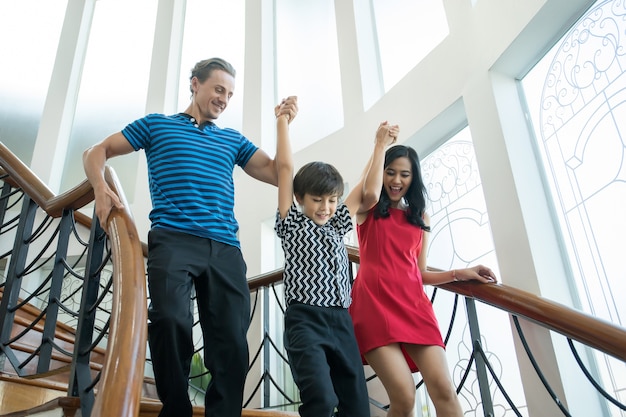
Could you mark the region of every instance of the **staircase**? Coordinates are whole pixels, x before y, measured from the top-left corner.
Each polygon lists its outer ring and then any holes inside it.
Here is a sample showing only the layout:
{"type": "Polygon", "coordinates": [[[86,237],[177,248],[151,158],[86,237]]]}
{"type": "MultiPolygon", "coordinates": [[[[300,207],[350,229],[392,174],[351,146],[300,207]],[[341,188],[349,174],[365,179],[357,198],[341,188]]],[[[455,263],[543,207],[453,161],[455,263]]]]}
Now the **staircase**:
{"type": "MultiPolygon", "coordinates": [[[[50,416],[61,417],[80,417],[80,400],[76,397],[67,396],[67,386],[35,380],[31,380],[7,375],[0,375],[0,417],[50,416]]],[[[138,417],[157,417],[162,405],[157,399],[144,397],[141,402],[138,417]]],[[[300,415],[296,412],[286,412],[267,410],[242,409],[242,417],[295,417],[300,415]]],[[[204,408],[199,406],[193,406],[193,417],[204,417],[204,408]]]]}
{"type": "MultiPolygon", "coordinates": [[[[131,213],[115,209],[107,222],[112,231],[105,246],[102,230],[79,210],[94,199],[92,189],[86,181],[57,197],[0,142],[0,275],[0,306],[0,416],[69,416],[116,417],[157,416],[160,408],[153,385],[144,375],[147,319],[144,258],[146,250],[138,239],[131,213]],[[44,272],[40,278],[52,277],[44,296],[38,283],[29,286],[34,294],[47,302],[45,317],[39,310],[18,302],[21,286],[38,263],[33,260],[54,261],[52,273],[44,272]],[[67,307],[60,306],[63,297],[59,287],[66,277],[80,282],[83,297],[67,307]],[[80,250],[67,251],[70,236],[74,244],[84,244],[86,257],[80,265],[84,270],[68,272],[80,250]],[[60,310],[78,312],[76,330],[58,323],[60,310]],[[57,236],[54,258],[44,253],[49,243],[35,240],[44,237],[42,230],[57,236]],[[107,343],[105,352],[92,344],[104,335],[116,343],[107,343]],[[113,265],[111,274],[103,280],[100,273],[109,260],[113,265]],[[97,321],[96,309],[110,314],[110,320],[97,321]],[[109,302],[104,308],[99,304],[105,291],[109,302]],[[50,350],[51,338],[61,350],[50,350]]],[[[555,395],[549,380],[560,390],[560,380],[551,357],[541,354],[552,349],[554,344],[567,342],[580,370],[580,383],[594,387],[604,409],[617,413],[626,410],[621,391],[594,368],[591,373],[580,359],[580,346],[594,366],[602,363],[616,376],[626,362],[626,329],[622,327],[519,289],[503,285],[478,285],[458,282],[438,285],[433,294],[440,290],[454,294],[448,327],[452,329],[457,313],[457,300],[465,303],[472,349],[461,361],[468,366],[457,389],[472,393],[469,409],[484,409],[484,415],[493,415],[493,400],[507,393],[499,378],[518,364],[501,362],[484,350],[483,335],[480,331],[477,304],[487,309],[494,308],[509,314],[519,340],[538,377],[527,375],[531,387],[545,387],[545,391],[529,397],[519,405],[538,411],[534,415],[592,415],[568,410],[565,392],[555,395]],[[498,390],[492,390],[494,381],[498,383],[498,390]]],[[[279,417],[298,416],[296,412],[271,411],[273,407],[296,404],[275,381],[269,369],[270,355],[278,362],[284,359],[267,330],[251,344],[252,361],[255,371],[252,396],[279,391],[286,399],[266,404],[267,410],[242,409],[242,417],[279,417]]],[[[265,330],[281,321],[265,311],[264,303],[282,309],[276,289],[282,281],[282,270],[277,270],[251,278],[248,282],[254,300],[253,317],[265,330]]],[[[386,413],[387,399],[369,387],[371,402],[379,416],[386,413]]],[[[123,194],[113,171],[107,167],[106,180],[124,202],[123,194]]],[[[359,264],[358,248],[347,248],[352,264],[359,264]]],[[[203,416],[202,407],[195,407],[194,415],[203,416]]],[[[71,285],[71,295],[78,294],[71,285]]],[[[509,401],[507,407],[517,406],[509,401]]]]}
{"type": "MultiPolygon", "coordinates": [[[[55,355],[51,365],[52,370],[44,374],[36,374],[37,359],[31,361],[22,369],[26,374],[35,376],[23,377],[19,376],[7,360],[0,364],[0,416],[16,417],[21,416],[75,416],[80,406],[80,400],[76,397],[70,397],[67,392],[71,365],[71,358],[61,355],[55,355]]],[[[34,327],[27,331],[28,326],[41,314],[40,310],[27,303],[23,308],[17,309],[13,327],[11,331],[11,337],[24,332],[24,336],[10,346],[21,361],[32,354],[40,344],[42,338],[41,334],[45,325],[45,317],[37,323],[34,327]]],[[[75,330],[59,321],[56,326],[56,330],[54,340],[57,345],[70,352],[74,350],[75,330]]],[[[101,370],[104,359],[104,350],[96,347],[92,353],[90,366],[95,374],[101,370]]],[[[160,404],[156,400],[146,397],[147,416],[157,415],[160,404]],[[155,409],[155,403],[157,407],[156,413],[149,411],[155,409]]],[[[150,379],[144,384],[146,393],[155,392],[150,379]]],[[[5,290],[0,287],[0,300],[5,290]]]]}
{"type": "MultiPolygon", "coordinates": [[[[50,415],[71,416],[89,413],[92,417],[115,416],[157,415],[161,407],[152,380],[144,376],[146,333],[145,249],[139,241],[132,217],[128,210],[113,210],[107,222],[111,234],[105,238],[102,229],[79,210],[93,201],[93,190],[86,180],[61,195],[54,195],[25,164],[0,142],[0,416],[35,415],[50,415]],[[69,326],[62,324],[59,315],[68,316],[73,324],[69,326]],[[27,288],[25,303],[21,302],[22,288],[27,288]],[[116,343],[106,343],[102,337],[110,338],[116,343]],[[103,343],[107,344],[105,349],[98,348],[103,343]],[[40,301],[41,310],[34,307],[40,301]]],[[[106,166],[105,178],[110,187],[126,202],[115,172],[106,166]]],[[[243,410],[244,415],[285,416],[297,414],[243,410]]],[[[194,414],[203,415],[202,407],[197,407],[194,414]]]]}
{"type": "MultiPolygon", "coordinates": [[[[62,410],[74,408],[74,412],[69,412],[55,415],[74,416],[76,408],[79,404],[78,399],[67,397],[68,378],[71,359],[61,355],[55,355],[52,365],[53,371],[34,377],[19,377],[8,361],[4,361],[0,369],[0,416],[42,415],[41,408],[48,409],[52,407],[62,410]],[[30,410],[27,414],[24,410],[30,410]]],[[[21,338],[10,346],[21,360],[32,354],[40,343],[45,321],[45,317],[31,329],[25,332],[25,336],[21,338]]],[[[11,331],[11,337],[24,332],[31,323],[40,315],[41,311],[29,304],[17,310],[13,327],[11,331]]],[[[68,351],[72,351],[75,337],[74,330],[62,323],[56,325],[55,343],[68,351]]],[[[104,350],[96,349],[92,358],[92,369],[97,372],[101,369],[104,350]]],[[[23,370],[29,374],[34,374],[37,366],[37,360],[32,360],[23,370]]],[[[5,290],[0,287],[0,300],[5,290]]]]}
{"type": "MultiPolygon", "coordinates": [[[[34,416],[45,417],[49,416],[60,417],[80,417],[80,400],[76,397],[68,397],[64,391],[57,388],[48,388],[43,384],[37,383],[31,384],[22,379],[14,379],[10,377],[0,376],[0,417],[17,417],[34,416]],[[26,403],[31,405],[26,407],[26,403]]],[[[138,417],[157,417],[162,405],[157,399],[143,398],[141,402],[138,417]]],[[[300,415],[296,412],[284,412],[278,411],[242,409],[242,417],[295,417],[300,415]]],[[[193,406],[193,417],[204,417],[204,408],[199,406],[193,406]]]]}
{"type": "MultiPolygon", "coordinates": [[[[67,357],[59,356],[55,364],[55,370],[43,375],[27,378],[18,376],[9,363],[4,363],[0,375],[0,417],[46,416],[65,417],[80,417],[80,398],[68,396],[67,392],[70,361],[67,357]]],[[[157,417],[162,405],[156,397],[152,379],[147,378],[144,383],[144,396],[141,400],[138,417],[157,417]]],[[[44,322],[42,322],[26,333],[26,337],[20,339],[20,343],[12,344],[11,347],[26,356],[32,354],[35,348],[39,345],[44,322]]],[[[19,309],[12,332],[18,334],[41,313],[38,309],[28,304],[27,308],[19,309]]],[[[73,351],[74,331],[62,323],[57,323],[55,341],[69,351],[73,351]]],[[[241,417],[292,417],[299,415],[295,412],[289,412],[243,409],[241,417]]],[[[101,369],[105,351],[101,349],[96,349],[92,355],[91,368],[96,372],[101,369]]],[[[193,413],[194,417],[204,417],[204,407],[194,406],[193,413]]],[[[0,287],[0,300],[3,292],[0,287]]],[[[36,363],[28,366],[36,367],[36,363]]]]}

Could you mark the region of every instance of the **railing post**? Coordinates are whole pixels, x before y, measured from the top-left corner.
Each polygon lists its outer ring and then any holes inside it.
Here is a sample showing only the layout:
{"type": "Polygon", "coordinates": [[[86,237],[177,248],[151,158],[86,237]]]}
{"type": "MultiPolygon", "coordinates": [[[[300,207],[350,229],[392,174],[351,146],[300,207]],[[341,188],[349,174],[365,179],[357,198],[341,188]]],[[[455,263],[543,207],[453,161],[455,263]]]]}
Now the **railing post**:
{"type": "Polygon", "coordinates": [[[263,407],[265,408],[271,406],[270,391],[271,386],[270,375],[270,362],[269,323],[270,310],[269,307],[269,288],[266,286],[262,288],[263,294],[263,407]]]}
{"type": "Polygon", "coordinates": [[[482,349],[481,344],[481,337],[477,313],[474,299],[467,297],[465,297],[467,315],[472,342],[473,350],[472,354],[474,358],[483,409],[484,417],[494,417],[493,402],[489,389],[488,375],[484,360],[482,355],[476,353],[476,349],[482,349]]]}
{"type": "Polygon", "coordinates": [[[95,215],[92,222],[89,243],[89,248],[86,261],[83,290],[80,309],[76,331],[76,339],[72,364],[72,369],[67,394],[80,397],[81,409],[81,414],[86,417],[90,415],[95,401],[90,364],[90,356],[96,317],[96,307],[100,286],[100,275],[105,251],[106,235],[100,225],[95,215]]]}
{"type": "Polygon", "coordinates": [[[3,224],[8,206],[10,193],[11,195],[12,188],[10,184],[4,181],[0,195],[0,231],[3,224]]]}
{"type": "Polygon", "coordinates": [[[66,271],[64,262],[67,258],[69,243],[69,239],[72,232],[73,222],[73,211],[65,209],[63,213],[59,227],[59,233],[57,243],[56,252],[46,310],[46,318],[43,331],[41,349],[37,366],[37,373],[43,373],[49,371],[52,356],[53,348],[52,340],[54,340],[57,323],[58,312],[64,277],[66,271]]]}
{"type": "Polygon", "coordinates": [[[24,194],[24,199],[15,238],[11,257],[4,287],[4,291],[0,305],[0,348],[12,363],[14,368],[19,375],[22,373],[18,367],[18,361],[14,354],[8,346],[11,335],[15,313],[14,309],[18,300],[21,287],[21,278],[27,258],[29,246],[27,242],[31,234],[36,214],[38,207],[36,203],[24,194]]]}

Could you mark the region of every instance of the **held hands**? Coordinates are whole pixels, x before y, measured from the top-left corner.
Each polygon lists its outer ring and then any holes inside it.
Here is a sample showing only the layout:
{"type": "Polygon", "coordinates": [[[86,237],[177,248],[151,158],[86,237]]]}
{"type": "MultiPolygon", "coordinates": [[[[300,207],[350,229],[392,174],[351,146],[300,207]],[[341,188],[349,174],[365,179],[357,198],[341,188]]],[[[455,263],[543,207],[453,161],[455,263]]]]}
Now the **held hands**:
{"type": "Polygon", "coordinates": [[[478,281],[482,283],[488,283],[497,282],[497,278],[491,269],[482,265],[477,265],[472,267],[463,269],[458,269],[453,271],[455,277],[455,281],[468,281],[473,280],[478,281]]]}
{"type": "Polygon", "coordinates": [[[288,123],[290,123],[296,116],[298,112],[297,96],[290,96],[280,101],[282,102],[275,107],[275,114],[276,118],[282,115],[286,116],[288,123]]]}
{"type": "Polygon", "coordinates": [[[376,133],[375,143],[382,145],[386,147],[391,145],[395,143],[399,134],[399,125],[391,125],[386,121],[380,123],[376,133]]]}

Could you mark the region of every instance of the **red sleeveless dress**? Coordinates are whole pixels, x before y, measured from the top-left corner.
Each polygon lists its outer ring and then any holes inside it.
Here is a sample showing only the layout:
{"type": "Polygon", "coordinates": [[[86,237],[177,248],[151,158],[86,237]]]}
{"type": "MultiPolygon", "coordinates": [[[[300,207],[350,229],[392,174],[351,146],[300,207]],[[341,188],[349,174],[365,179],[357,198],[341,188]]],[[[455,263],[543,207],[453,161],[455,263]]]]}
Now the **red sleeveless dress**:
{"type": "MultiPolygon", "coordinates": [[[[390,208],[390,217],[375,219],[371,210],[364,222],[357,227],[360,257],[360,264],[352,291],[352,303],[349,310],[353,320],[357,341],[362,355],[372,349],[394,343],[402,343],[425,345],[438,345],[445,348],[437,320],[430,300],[424,291],[421,273],[418,266],[418,256],[422,247],[423,230],[407,222],[404,210],[390,208]]],[[[412,372],[418,372],[417,365],[404,353],[412,372]]]]}

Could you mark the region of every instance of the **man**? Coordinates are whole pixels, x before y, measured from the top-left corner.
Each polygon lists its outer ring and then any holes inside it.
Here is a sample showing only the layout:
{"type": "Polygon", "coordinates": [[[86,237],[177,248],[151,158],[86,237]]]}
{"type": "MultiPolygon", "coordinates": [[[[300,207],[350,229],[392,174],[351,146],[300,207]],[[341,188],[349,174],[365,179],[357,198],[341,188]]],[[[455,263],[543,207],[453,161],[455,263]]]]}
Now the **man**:
{"type": "MultiPolygon", "coordinates": [[[[133,122],[84,152],[83,161],[87,177],[94,189],[96,215],[104,228],[112,207],[122,208],[122,204],[105,182],[103,173],[106,159],[144,149],[147,159],[152,207],[150,214],[151,226],[148,237],[148,284],[150,296],[148,336],[157,390],[163,406],[159,416],[187,417],[192,415],[192,407],[188,397],[188,378],[193,349],[192,333],[193,317],[190,308],[190,296],[195,285],[200,322],[203,332],[205,365],[213,377],[205,398],[206,416],[240,417],[243,398],[243,389],[248,366],[248,348],[246,336],[249,322],[250,307],[245,265],[237,236],[238,224],[234,216],[234,190],[233,171],[236,164],[254,178],[273,185],[278,184],[274,160],[240,133],[232,129],[218,127],[213,123],[227,107],[235,86],[235,69],[220,57],[199,61],[192,70],[190,80],[191,102],[184,112],[175,115],[151,114],[133,122]]],[[[280,110],[291,122],[297,113],[297,99],[290,96],[280,110]]]]}

